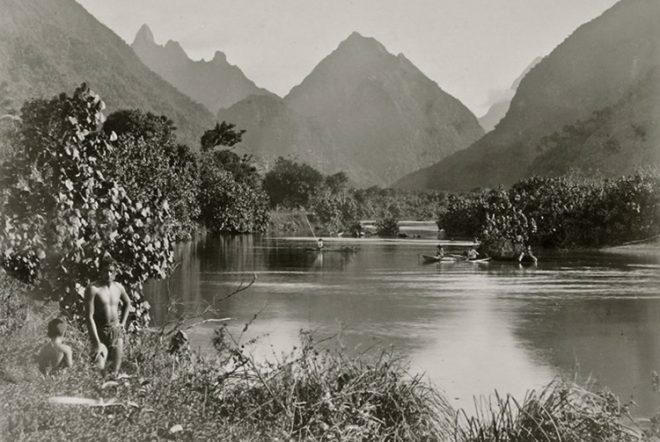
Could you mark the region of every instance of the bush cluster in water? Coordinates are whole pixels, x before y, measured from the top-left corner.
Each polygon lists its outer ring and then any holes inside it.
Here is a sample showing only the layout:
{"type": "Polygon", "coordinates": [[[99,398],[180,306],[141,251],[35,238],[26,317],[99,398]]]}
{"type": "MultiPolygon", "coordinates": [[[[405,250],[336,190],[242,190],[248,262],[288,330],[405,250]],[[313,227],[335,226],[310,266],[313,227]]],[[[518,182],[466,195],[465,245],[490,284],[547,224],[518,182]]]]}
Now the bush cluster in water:
{"type": "Polygon", "coordinates": [[[446,207],[441,210],[437,224],[451,237],[479,237],[486,246],[490,245],[495,249],[513,241],[519,236],[526,242],[547,247],[592,247],[621,244],[625,242],[653,237],[660,233],[660,175],[656,172],[641,172],[634,175],[616,179],[590,180],[567,176],[551,178],[535,177],[520,181],[507,190],[499,189],[464,195],[449,195],[446,207]]]}

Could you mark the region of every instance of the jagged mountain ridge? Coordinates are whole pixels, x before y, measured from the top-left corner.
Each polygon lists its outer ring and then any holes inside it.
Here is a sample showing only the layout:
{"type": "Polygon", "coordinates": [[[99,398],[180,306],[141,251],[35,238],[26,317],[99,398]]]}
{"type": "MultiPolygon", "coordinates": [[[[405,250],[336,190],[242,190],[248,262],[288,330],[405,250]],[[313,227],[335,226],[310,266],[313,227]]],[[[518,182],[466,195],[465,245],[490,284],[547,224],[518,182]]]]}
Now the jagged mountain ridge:
{"type": "Polygon", "coordinates": [[[138,108],[171,117],[178,128],[178,138],[196,148],[203,131],[214,124],[214,116],[203,107],[181,93],[145,66],[125,42],[73,0],[0,0],[0,82],[7,81],[9,93],[15,107],[19,107],[26,99],[52,96],[63,92],[70,93],[83,81],[88,82],[91,88],[101,95],[108,107],[106,113],[122,108],[138,108]]]}
{"type": "MultiPolygon", "coordinates": [[[[581,26],[525,76],[518,89],[508,113],[495,129],[473,145],[431,166],[409,175],[397,182],[396,186],[406,188],[428,188],[446,190],[467,190],[477,187],[492,187],[502,184],[507,185],[531,174],[530,168],[538,156],[542,154],[539,144],[542,138],[578,121],[590,118],[593,112],[616,105],[635,85],[642,81],[660,61],[660,3],[656,0],[622,0],[597,18],[581,26]]],[[[603,164],[605,171],[620,170],[603,164]]],[[[651,146],[649,137],[643,146],[651,146]]],[[[538,167],[534,173],[545,174],[538,167]]],[[[570,148],[580,150],[581,144],[570,148]]]]}
{"type": "MultiPolygon", "coordinates": [[[[402,55],[392,55],[376,40],[353,33],[315,67],[302,83],[292,89],[279,105],[279,116],[257,122],[237,110],[243,107],[240,103],[218,113],[218,119],[231,121],[248,130],[242,144],[244,150],[273,159],[280,155],[290,155],[300,161],[319,166],[324,173],[333,173],[343,169],[357,185],[387,185],[407,173],[465,147],[484,134],[475,116],[459,101],[443,91],[402,55]],[[280,139],[306,139],[305,144],[298,143],[295,149],[281,149],[281,144],[268,145],[268,136],[256,130],[280,132],[280,139]],[[305,135],[285,133],[272,121],[276,118],[297,121],[288,125],[302,131],[305,135]]],[[[267,115],[255,109],[254,115],[267,115]]]]}
{"type": "Polygon", "coordinates": [[[224,52],[216,51],[214,57],[211,61],[192,61],[178,42],[170,40],[164,45],[160,45],[155,42],[153,34],[149,27],[145,24],[140,28],[131,46],[138,56],[147,66],[182,92],[194,100],[204,105],[209,111],[216,113],[219,109],[228,107],[251,95],[275,95],[266,89],[260,88],[251,80],[236,66],[229,63],[224,52]]]}

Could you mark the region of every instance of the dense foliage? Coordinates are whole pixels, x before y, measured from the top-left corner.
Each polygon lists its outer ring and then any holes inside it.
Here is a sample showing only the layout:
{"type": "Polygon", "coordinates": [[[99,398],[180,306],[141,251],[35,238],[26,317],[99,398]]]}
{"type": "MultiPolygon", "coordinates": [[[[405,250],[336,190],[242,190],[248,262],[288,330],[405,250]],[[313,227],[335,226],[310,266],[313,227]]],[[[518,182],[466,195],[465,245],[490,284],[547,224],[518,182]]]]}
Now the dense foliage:
{"type": "Polygon", "coordinates": [[[114,132],[118,137],[108,159],[113,165],[109,172],[119,182],[125,187],[130,197],[146,200],[156,200],[164,198],[168,200],[173,216],[173,228],[178,237],[188,238],[193,228],[193,222],[199,218],[200,212],[197,200],[199,191],[200,181],[196,156],[187,146],[177,143],[173,122],[165,116],[158,116],[138,110],[122,110],[109,115],[103,126],[103,130],[109,135],[114,132]]]}
{"type": "Polygon", "coordinates": [[[238,143],[242,140],[242,136],[245,132],[245,130],[236,130],[234,124],[223,121],[221,123],[217,123],[213,128],[205,131],[202,136],[200,142],[202,151],[206,152],[218,146],[224,146],[231,147],[238,143]]]}
{"type": "Polygon", "coordinates": [[[23,105],[19,132],[12,142],[10,158],[2,164],[2,209],[0,213],[0,241],[2,266],[9,274],[26,283],[38,285],[43,295],[57,299],[63,309],[75,316],[81,313],[84,286],[96,275],[100,258],[107,252],[119,261],[118,280],[124,283],[135,307],[134,315],[144,323],[148,321],[148,305],[141,295],[142,283],[149,277],[164,277],[172,261],[172,241],[167,227],[170,217],[166,199],[146,199],[132,198],[123,186],[113,178],[110,170],[114,136],[98,130],[103,121],[102,100],[84,84],[70,97],[63,94],[50,100],[34,100],[23,105]]]}
{"type": "Polygon", "coordinates": [[[399,232],[398,219],[394,217],[390,216],[379,220],[376,223],[376,231],[377,235],[385,238],[390,237],[394,237],[398,236],[399,232]]]}
{"type": "Polygon", "coordinates": [[[330,175],[324,175],[309,165],[296,163],[279,157],[274,168],[265,175],[264,187],[270,198],[272,206],[289,209],[297,209],[301,207],[312,212],[316,220],[322,224],[323,230],[329,233],[350,232],[354,234],[361,229],[358,221],[368,219],[384,220],[389,219],[402,219],[423,220],[432,219],[437,216],[439,208],[445,203],[445,194],[438,192],[413,192],[391,189],[385,189],[375,186],[365,189],[358,189],[352,186],[345,173],[341,172],[330,175]]]}
{"type": "MultiPolygon", "coordinates": [[[[227,150],[214,150],[217,145],[232,145],[240,141],[243,132],[224,122],[205,132],[202,138],[203,152],[198,155],[176,141],[175,129],[170,118],[136,110],[124,110],[113,113],[106,121],[102,113],[105,104],[85,85],[81,85],[70,98],[64,94],[50,100],[33,100],[24,105],[19,116],[9,115],[9,123],[2,125],[2,190],[0,194],[0,247],[2,268],[24,283],[36,285],[44,296],[57,299],[65,310],[75,316],[81,313],[83,288],[94,277],[101,257],[110,253],[119,263],[118,280],[126,285],[135,307],[134,316],[140,324],[148,322],[148,304],[142,297],[142,284],[148,277],[163,277],[171,266],[173,239],[189,237],[195,223],[200,222],[211,231],[243,233],[265,230],[268,222],[267,198],[261,187],[261,179],[249,156],[241,157],[227,150]]],[[[0,87],[0,107],[3,112],[11,112],[11,106],[0,87]]]]}
{"type": "Polygon", "coordinates": [[[200,190],[199,195],[200,221],[210,231],[218,233],[244,233],[264,231],[268,225],[269,217],[267,194],[262,190],[262,179],[252,162],[252,157],[248,155],[240,156],[228,149],[214,150],[218,145],[230,147],[241,141],[244,131],[235,130],[234,125],[223,123],[204,133],[202,140],[202,151],[200,161],[200,190]]]}
{"type": "Polygon", "coordinates": [[[660,174],[648,172],[617,179],[587,180],[571,176],[551,178],[534,177],[520,181],[508,190],[492,190],[460,196],[455,194],[448,198],[448,204],[440,213],[438,224],[452,237],[478,237],[492,247],[491,253],[496,253],[499,248],[505,255],[513,242],[519,241],[551,247],[602,246],[649,238],[660,233],[660,174]]]}
{"type": "Polygon", "coordinates": [[[214,156],[210,156],[201,165],[201,187],[199,196],[201,215],[201,221],[210,231],[218,233],[246,233],[263,231],[267,227],[269,218],[267,198],[260,188],[251,186],[237,179],[231,172],[224,169],[221,164],[214,161],[214,156]]]}
{"type": "Polygon", "coordinates": [[[312,167],[306,164],[300,164],[282,157],[279,157],[276,161],[274,166],[271,170],[267,172],[264,178],[264,189],[268,195],[272,207],[282,206],[289,208],[308,207],[311,198],[314,192],[317,191],[323,180],[323,175],[318,171],[312,167]]]}

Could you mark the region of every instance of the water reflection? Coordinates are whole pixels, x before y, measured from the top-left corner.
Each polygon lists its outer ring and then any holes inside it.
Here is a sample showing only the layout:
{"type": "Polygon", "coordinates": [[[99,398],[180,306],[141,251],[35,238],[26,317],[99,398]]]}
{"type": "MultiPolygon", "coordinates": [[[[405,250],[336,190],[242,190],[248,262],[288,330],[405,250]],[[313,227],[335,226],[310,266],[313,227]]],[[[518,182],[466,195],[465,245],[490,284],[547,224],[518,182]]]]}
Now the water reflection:
{"type": "MultiPolygon", "coordinates": [[[[390,346],[410,358],[412,371],[424,371],[430,380],[444,390],[455,405],[470,406],[473,395],[490,394],[495,389],[520,395],[529,388],[542,386],[558,374],[592,375],[624,398],[632,395],[640,406],[639,412],[647,414],[660,405],[659,397],[650,390],[650,370],[659,370],[660,302],[658,260],[589,253],[578,254],[544,253],[539,267],[521,267],[511,264],[491,264],[444,263],[422,266],[418,254],[429,252],[428,247],[391,244],[363,244],[357,254],[309,251],[314,241],[292,241],[254,236],[231,236],[207,239],[181,246],[178,252],[179,267],[170,280],[149,284],[147,294],[154,306],[154,317],[161,322],[178,315],[198,313],[211,303],[232,293],[240,284],[258,278],[250,289],[219,304],[219,315],[232,318],[229,327],[237,333],[258,312],[258,319],[249,327],[247,337],[264,336],[255,354],[261,358],[296,346],[300,329],[315,330],[319,336],[340,334],[340,344],[356,354],[373,345],[390,346]],[[172,298],[180,302],[172,312],[166,309],[172,298]]],[[[193,330],[193,341],[201,347],[209,345],[213,324],[193,330]]]]}

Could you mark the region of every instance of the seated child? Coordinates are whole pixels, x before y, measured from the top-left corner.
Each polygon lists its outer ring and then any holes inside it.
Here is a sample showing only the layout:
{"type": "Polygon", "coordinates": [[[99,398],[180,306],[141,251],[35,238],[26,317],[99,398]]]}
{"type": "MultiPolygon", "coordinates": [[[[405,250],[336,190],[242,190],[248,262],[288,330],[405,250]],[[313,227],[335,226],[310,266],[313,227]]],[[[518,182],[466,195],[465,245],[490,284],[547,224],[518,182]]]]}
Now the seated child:
{"type": "Polygon", "coordinates": [[[66,330],[66,323],[61,319],[57,318],[49,321],[47,335],[51,340],[42,347],[38,356],[38,360],[39,370],[44,374],[52,373],[60,369],[72,366],[72,352],[71,347],[62,343],[63,337],[66,330]]]}

